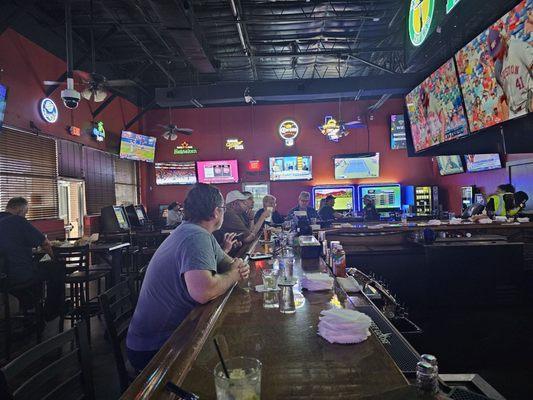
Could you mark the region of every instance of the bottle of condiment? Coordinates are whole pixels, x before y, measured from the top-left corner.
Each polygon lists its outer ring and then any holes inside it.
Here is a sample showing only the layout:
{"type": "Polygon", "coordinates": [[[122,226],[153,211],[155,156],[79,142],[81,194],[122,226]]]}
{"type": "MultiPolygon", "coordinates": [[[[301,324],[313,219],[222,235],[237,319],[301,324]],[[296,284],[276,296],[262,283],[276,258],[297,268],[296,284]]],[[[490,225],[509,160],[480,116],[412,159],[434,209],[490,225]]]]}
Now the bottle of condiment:
{"type": "Polygon", "coordinates": [[[346,277],[346,255],[341,245],[337,245],[335,249],[335,254],[333,263],[333,267],[334,275],[337,277],[346,277]]]}

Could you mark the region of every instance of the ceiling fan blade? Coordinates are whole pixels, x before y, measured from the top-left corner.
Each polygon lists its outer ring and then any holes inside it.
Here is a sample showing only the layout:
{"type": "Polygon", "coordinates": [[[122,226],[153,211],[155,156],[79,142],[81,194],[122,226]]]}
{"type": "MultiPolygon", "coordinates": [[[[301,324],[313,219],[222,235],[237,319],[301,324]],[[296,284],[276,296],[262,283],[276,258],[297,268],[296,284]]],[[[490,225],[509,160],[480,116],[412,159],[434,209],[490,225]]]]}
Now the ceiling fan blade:
{"type": "Polygon", "coordinates": [[[53,85],[66,85],[66,82],[50,81],[47,80],[43,81],[44,85],[50,86],[53,85]]]}
{"type": "Polygon", "coordinates": [[[170,136],[170,140],[173,141],[175,141],[178,137],[179,136],[175,133],[172,133],[170,136]]]}
{"type": "Polygon", "coordinates": [[[99,89],[100,90],[95,91],[94,96],[94,101],[96,102],[100,102],[104,101],[107,96],[107,92],[99,89]]]}
{"type": "Polygon", "coordinates": [[[82,91],[81,92],[81,96],[85,99],[89,101],[90,101],[93,94],[93,92],[88,88],[87,88],[82,91]]]}
{"type": "Polygon", "coordinates": [[[105,81],[105,85],[111,87],[133,86],[137,85],[136,84],[135,82],[129,79],[114,79],[112,80],[107,80],[105,81]]]}
{"type": "Polygon", "coordinates": [[[187,128],[177,128],[176,126],[175,130],[183,134],[187,135],[191,135],[193,133],[193,129],[187,128]]]}
{"type": "Polygon", "coordinates": [[[164,139],[169,140],[170,140],[170,132],[166,131],[168,132],[165,132],[162,136],[164,139]]]}

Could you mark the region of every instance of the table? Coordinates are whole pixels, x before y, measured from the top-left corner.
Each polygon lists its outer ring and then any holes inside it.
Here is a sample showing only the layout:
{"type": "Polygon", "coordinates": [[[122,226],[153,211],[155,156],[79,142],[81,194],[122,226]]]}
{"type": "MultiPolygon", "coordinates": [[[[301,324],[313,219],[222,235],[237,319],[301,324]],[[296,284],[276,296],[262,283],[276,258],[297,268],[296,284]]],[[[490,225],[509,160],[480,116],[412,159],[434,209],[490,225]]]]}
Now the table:
{"type": "Polygon", "coordinates": [[[89,246],[89,251],[97,256],[111,266],[110,283],[110,287],[112,287],[120,282],[121,274],[123,267],[123,262],[122,251],[126,248],[130,247],[130,243],[126,242],[127,243],[101,243],[97,242],[89,246]]]}

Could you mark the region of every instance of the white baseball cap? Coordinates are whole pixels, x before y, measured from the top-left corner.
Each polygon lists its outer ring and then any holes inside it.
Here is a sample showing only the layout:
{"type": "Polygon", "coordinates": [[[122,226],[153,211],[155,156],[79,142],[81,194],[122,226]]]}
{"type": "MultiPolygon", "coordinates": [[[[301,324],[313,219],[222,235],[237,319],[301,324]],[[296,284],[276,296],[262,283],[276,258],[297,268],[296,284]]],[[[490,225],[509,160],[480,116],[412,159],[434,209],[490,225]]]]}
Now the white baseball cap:
{"type": "Polygon", "coordinates": [[[248,198],[248,196],[244,195],[239,191],[238,190],[234,190],[227,193],[225,200],[225,203],[228,204],[238,200],[247,200],[248,198]]]}

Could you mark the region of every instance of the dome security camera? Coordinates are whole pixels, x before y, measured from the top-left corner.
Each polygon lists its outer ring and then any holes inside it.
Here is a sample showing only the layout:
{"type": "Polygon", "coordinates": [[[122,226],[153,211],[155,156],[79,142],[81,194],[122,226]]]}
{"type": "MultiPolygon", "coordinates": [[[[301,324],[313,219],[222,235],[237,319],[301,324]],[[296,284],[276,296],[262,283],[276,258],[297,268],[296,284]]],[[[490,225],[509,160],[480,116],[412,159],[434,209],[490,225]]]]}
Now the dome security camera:
{"type": "Polygon", "coordinates": [[[61,97],[65,106],[70,109],[74,109],[78,107],[81,97],[80,93],[74,89],[74,82],[72,78],[67,78],[67,88],[61,91],[61,97]]]}

